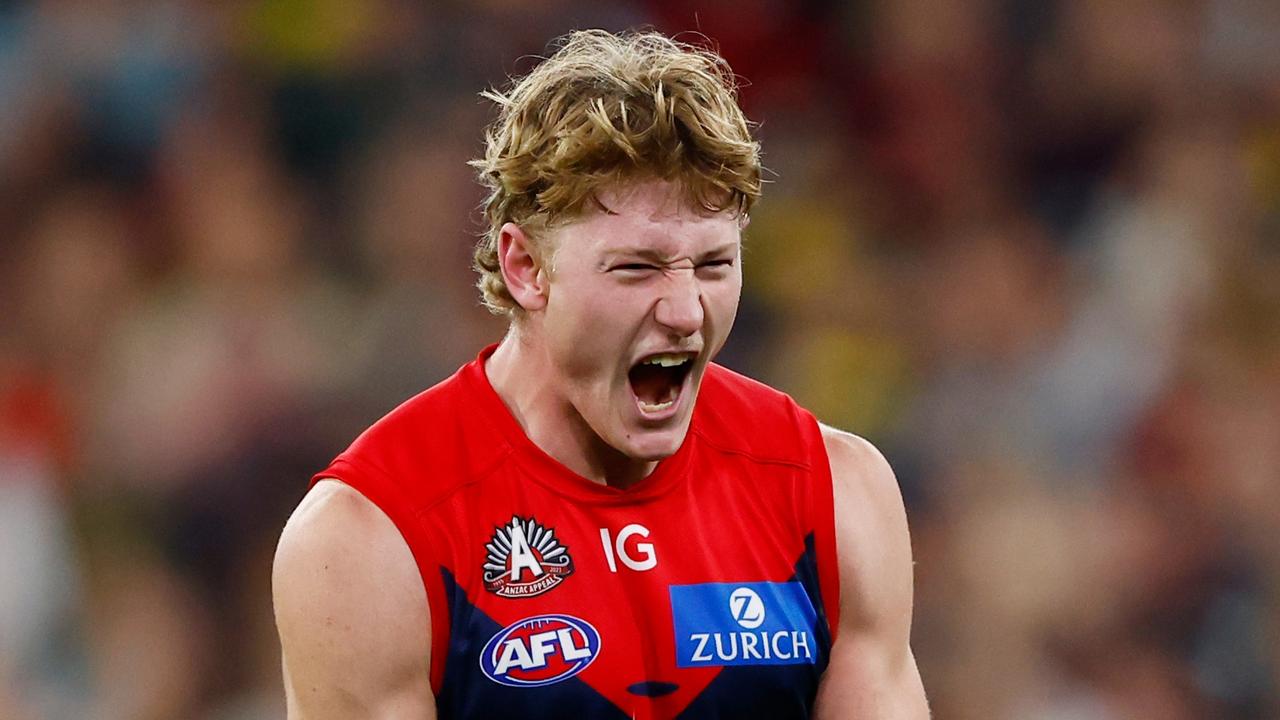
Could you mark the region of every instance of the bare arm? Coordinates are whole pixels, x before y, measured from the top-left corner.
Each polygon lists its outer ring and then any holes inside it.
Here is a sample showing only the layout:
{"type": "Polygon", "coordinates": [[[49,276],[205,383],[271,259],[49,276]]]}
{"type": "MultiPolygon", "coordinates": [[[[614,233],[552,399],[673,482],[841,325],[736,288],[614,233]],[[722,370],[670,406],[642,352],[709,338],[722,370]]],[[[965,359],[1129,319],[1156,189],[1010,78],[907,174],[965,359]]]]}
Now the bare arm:
{"type": "Polygon", "coordinates": [[[436,714],[429,681],[430,639],[429,613],[425,592],[415,561],[396,527],[378,508],[352,488],[331,479],[318,483],[306,496],[286,525],[277,549],[273,571],[273,593],[277,625],[281,640],[289,720],[322,720],[343,718],[435,720],[436,714]]]}
{"type": "Polygon", "coordinates": [[[856,436],[826,427],[822,428],[833,475],[837,551],[840,576],[840,624],[829,664],[819,688],[815,714],[818,719],[863,718],[874,720],[924,720],[930,715],[921,679],[909,643],[913,597],[911,550],[904,508],[895,477],[882,455],[868,442],[856,436]]]}

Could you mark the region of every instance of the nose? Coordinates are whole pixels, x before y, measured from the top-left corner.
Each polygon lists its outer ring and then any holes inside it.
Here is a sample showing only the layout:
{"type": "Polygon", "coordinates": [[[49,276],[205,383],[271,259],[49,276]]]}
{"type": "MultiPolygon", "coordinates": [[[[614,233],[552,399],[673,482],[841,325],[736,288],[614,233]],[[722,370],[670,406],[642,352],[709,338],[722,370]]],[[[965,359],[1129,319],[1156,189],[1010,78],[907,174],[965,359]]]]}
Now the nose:
{"type": "Polygon", "coordinates": [[[655,310],[655,320],[681,338],[692,336],[702,328],[704,317],[703,299],[700,285],[692,269],[685,269],[669,274],[666,291],[658,301],[655,310]]]}

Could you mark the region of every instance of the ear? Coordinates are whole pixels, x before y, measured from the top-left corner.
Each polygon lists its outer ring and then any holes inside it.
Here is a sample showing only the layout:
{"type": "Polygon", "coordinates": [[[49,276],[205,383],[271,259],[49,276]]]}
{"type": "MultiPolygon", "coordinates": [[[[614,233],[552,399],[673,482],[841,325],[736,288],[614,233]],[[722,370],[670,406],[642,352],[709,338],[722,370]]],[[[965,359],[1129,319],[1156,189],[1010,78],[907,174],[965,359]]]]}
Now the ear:
{"type": "Polygon", "coordinates": [[[537,311],[546,306],[549,289],[549,278],[532,246],[530,239],[518,225],[508,222],[501,227],[498,243],[498,258],[502,274],[508,290],[516,302],[526,311],[537,311]]]}

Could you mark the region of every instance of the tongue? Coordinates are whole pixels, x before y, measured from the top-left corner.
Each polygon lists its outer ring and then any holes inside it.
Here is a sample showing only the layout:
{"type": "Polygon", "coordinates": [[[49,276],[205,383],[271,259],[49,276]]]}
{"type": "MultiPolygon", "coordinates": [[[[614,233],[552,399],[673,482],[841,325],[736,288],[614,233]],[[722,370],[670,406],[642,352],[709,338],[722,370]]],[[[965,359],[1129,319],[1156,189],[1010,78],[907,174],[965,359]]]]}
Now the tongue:
{"type": "Polygon", "coordinates": [[[640,364],[631,370],[629,376],[632,388],[637,398],[650,405],[656,405],[673,399],[675,392],[675,376],[673,372],[674,368],[664,368],[660,366],[647,364],[640,364]]]}

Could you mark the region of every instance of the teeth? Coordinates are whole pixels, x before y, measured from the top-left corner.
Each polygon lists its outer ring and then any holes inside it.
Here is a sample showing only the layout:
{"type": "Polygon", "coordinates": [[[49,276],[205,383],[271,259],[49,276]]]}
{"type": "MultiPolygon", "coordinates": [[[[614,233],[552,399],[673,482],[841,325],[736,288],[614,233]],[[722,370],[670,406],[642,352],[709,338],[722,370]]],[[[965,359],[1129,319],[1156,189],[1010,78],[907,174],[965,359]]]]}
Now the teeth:
{"type": "Polygon", "coordinates": [[[641,408],[646,412],[658,412],[670,408],[675,402],[675,400],[670,400],[668,401],[656,404],[650,404],[644,401],[640,401],[641,408]]]}
{"type": "Polygon", "coordinates": [[[689,360],[688,355],[678,354],[661,354],[650,357],[643,361],[646,365],[658,365],[664,367],[675,367],[683,364],[689,360]]]}

